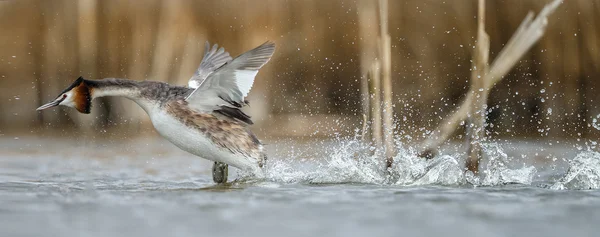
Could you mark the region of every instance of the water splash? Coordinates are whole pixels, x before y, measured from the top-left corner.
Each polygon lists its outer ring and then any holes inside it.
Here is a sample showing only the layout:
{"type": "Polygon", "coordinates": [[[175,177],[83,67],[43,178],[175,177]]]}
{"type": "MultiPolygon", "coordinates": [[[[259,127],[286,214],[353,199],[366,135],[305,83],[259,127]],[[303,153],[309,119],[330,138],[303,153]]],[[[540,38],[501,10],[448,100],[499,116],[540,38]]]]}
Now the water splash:
{"type": "MultiPolygon", "coordinates": [[[[427,161],[425,168],[421,170],[422,174],[418,179],[412,180],[408,179],[403,182],[397,182],[397,184],[424,185],[429,185],[433,184],[442,185],[457,185],[464,184],[464,178],[462,169],[458,161],[453,157],[448,155],[444,155],[427,161]]],[[[422,160],[422,158],[418,157],[422,160]]]]}
{"type": "Polygon", "coordinates": [[[595,129],[600,130],[600,114],[599,114],[594,118],[592,118],[592,125],[595,129]]]}
{"type": "MultiPolygon", "coordinates": [[[[537,170],[533,167],[525,167],[514,169],[508,166],[509,158],[498,144],[489,144],[484,147],[484,152],[489,161],[482,172],[482,179],[463,174],[463,161],[459,159],[460,155],[442,155],[429,160],[419,157],[414,149],[407,148],[401,143],[397,143],[398,148],[392,169],[384,170],[384,163],[383,154],[358,139],[352,138],[345,139],[339,138],[335,142],[324,147],[323,159],[318,158],[302,160],[292,156],[282,159],[274,160],[268,167],[266,177],[268,181],[291,183],[351,183],[386,184],[406,186],[425,185],[447,185],[454,186],[469,183],[479,186],[491,186],[511,183],[530,184],[537,170]]],[[[299,153],[290,150],[290,154],[299,153]]]]}
{"type": "MultiPolygon", "coordinates": [[[[269,165],[267,175],[266,173],[267,180],[275,182],[298,183],[382,183],[385,179],[379,167],[383,167],[381,162],[376,154],[370,154],[370,148],[357,139],[339,139],[335,147],[330,146],[325,149],[324,154],[327,159],[323,160],[314,159],[306,160],[298,159],[292,156],[285,159],[275,160],[269,165]]],[[[293,150],[289,153],[295,153],[293,150]]]]}
{"type": "Polygon", "coordinates": [[[574,189],[600,189],[600,153],[592,151],[585,151],[578,154],[573,160],[569,161],[569,167],[567,173],[554,184],[550,187],[555,190],[574,189]]]}
{"type": "MultiPolygon", "coordinates": [[[[572,160],[569,163],[567,173],[563,176],[549,188],[557,190],[573,189],[577,190],[592,189],[600,189],[600,153],[592,150],[597,148],[597,141],[590,140],[588,144],[588,150],[580,153],[572,160]]],[[[594,118],[592,120],[592,125],[595,129],[600,130],[600,113],[594,118]]]]}
{"type": "Polygon", "coordinates": [[[484,186],[493,186],[513,183],[524,184],[528,185],[532,183],[534,176],[537,172],[536,168],[532,166],[527,166],[520,168],[510,168],[509,165],[510,159],[499,144],[495,143],[490,143],[482,145],[484,156],[489,160],[486,166],[483,170],[484,178],[479,183],[475,182],[474,184],[484,186]]]}

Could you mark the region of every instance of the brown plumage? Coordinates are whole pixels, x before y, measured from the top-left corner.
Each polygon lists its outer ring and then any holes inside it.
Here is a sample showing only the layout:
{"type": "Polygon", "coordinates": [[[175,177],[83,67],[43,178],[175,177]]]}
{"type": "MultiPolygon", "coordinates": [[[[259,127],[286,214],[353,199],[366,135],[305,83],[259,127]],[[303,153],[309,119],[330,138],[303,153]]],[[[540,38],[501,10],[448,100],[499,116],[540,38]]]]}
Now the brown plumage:
{"type": "Polygon", "coordinates": [[[80,85],[73,89],[77,92],[73,94],[76,96],[74,97],[75,107],[78,111],[82,113],[89,114],[91,111],[92,92],[92,88],[91,88],[84,83],[80,83],[80,85]]]}
{"type": "Polygon", "coordinates": [[[259,166],[262,167],[265,161],[266,157],[262,151],[262,145],[255,135],[251,131],[246,128],[247,124],[241,121],[225,116],[220,116],[217,114],[200,113],[193,110],[188,106],[188,102],[184,100],[173,100],[165,104],[166,111],[188,127],[196,130],[208,137],[213,143],[222,148],[229,150],[230,152],[240,154],[258,161],[259,166]]]}

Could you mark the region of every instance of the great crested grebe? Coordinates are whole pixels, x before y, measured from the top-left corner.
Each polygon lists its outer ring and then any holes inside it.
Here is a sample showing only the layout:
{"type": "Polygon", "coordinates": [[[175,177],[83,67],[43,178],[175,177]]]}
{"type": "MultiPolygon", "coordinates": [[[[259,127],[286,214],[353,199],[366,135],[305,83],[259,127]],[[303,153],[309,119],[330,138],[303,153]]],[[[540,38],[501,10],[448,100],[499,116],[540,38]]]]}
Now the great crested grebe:
{"type": "Polygon", "coordinates": [[[259,69],[269,61],[275,51],[275,43],[267,42],[233,59],[224,49],[215,44],[211,49],[207,41],[205,48],[205,53],[198,69],[188,82],[188,87],[180,86],[173,86],[163,82],[147,81],[134,81],[125,79],[111,78],[96,80],[89,80],[79,77],[54,100],[41,106],[36,110],[42,110],[61,105],[75,108],[79,112],[89,114],[94,97],[121,96],[132,100],[145,110],[159,134],[181,149],[200,157],[213,161],[213,180],[217,183],[227,182],[228,165],[260,175],[267,159],[262,144],[247,126],[253,123],[248,115],[239,110],[248,103],[244,98],[248,95],[259,69]]]}

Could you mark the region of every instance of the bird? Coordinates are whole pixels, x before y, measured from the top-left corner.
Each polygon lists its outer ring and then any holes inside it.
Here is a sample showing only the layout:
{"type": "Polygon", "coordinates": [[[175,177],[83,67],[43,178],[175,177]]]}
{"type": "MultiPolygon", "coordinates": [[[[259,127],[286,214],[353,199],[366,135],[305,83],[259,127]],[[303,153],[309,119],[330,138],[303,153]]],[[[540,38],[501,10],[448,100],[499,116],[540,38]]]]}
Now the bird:
{"type": "Polygon", "coordinates": [[[38,111],[60,106],[74,107],[80,113],[89,114],[95,98],[111,96],[116,97],[124,97],[137,103],[148,115],[156,131],[163,137],[179,148],[194,155],[213,161],[212,175],[214,183],[226,183],[229,165],[259,177],[263,175],[267,157],[263,144],[248,127],[253,124],[251,117],[240,109],[250,103],[245,98],[251,89],[258,71],[271,59],[275,50],[275,43],[269,41],[234,58],[223,48],[215,44],[211,48],[210,43],[206,42],[204,56],[198,68],[188,82],[188,86],[179,86],[157,81],[139,81],[120,78],[86,79],[80,76],[53,100],[37,108],[38,111]]]}

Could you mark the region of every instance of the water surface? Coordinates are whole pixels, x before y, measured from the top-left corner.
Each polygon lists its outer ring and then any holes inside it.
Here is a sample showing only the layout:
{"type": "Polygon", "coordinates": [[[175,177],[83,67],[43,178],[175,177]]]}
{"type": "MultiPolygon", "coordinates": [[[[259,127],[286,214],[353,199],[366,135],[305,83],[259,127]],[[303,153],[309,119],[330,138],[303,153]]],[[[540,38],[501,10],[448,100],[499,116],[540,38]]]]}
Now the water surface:
{"type": "MultiPolygon", "coordinates": [[[[335,140],[324,142],[272,142],[269,151],[272,162],[266,179],[259,181],[246,181],[220,186],[213,185],[210,175],[210,163],[186,154],[160,139],[147,139],[124,142],[99,142],[21,138],[3,140],[0,158],[0,231],[2,236],[434,236],[460,236],[465,234],[483,236],[596,236],[600,227],[600,191],[579,189],[594,186],[594,178],[595,169],[581,171],[570,180],[563,180],[570,161],[536,162],[515,159],[489,168],[489,177],[498,174],[498,179],[489,179],[489,184],[468,182],[468,178],[456,173],[452,155],[429,164],[411,160],[408,150],[402,155],[413,167],[398,170],[394,180],[385,180],[378,173],[376,161],[369,161],[372,155],[356,154],[356,143],[335,140]],[[562,189],[556,187],[557,182],[564,182],[562,189]]],[[[563,150],[545,149],[546,154],[532,148],[531,156],[570,156],[571,160],[583,152],[567,148],[563,150]]],[[[502,150],[510,157],[521,157],[514,148],[502,150]]],[[[594,154],[586,155],[586,166],[594,163],[594,154]]]]}

